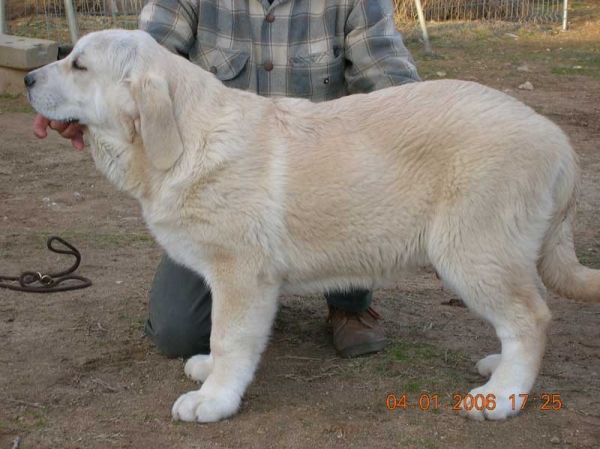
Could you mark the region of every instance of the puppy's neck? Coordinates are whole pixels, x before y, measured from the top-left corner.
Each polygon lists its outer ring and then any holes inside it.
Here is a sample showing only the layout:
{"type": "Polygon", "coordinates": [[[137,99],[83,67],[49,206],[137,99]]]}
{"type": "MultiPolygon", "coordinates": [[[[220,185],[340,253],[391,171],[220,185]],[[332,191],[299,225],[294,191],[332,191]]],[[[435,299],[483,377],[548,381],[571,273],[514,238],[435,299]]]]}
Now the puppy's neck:
{"type": "Polygon", "coordinates": [[[173,98],[175,114],[186,153],[193,152],[198,156],[193,158],[199,165],[200,173],[207,174],[220,167],[229,160],[238,160],[248,148],[248,137],[256,133],[257,128],[265,126],[269,110],[274,110],[268,106],[273,104],[273,100],[225,86],[211,74],[183,59],[181,69],[173,75],[175,79],[170,81],[174,87],[173,98]]]}
{"type": "Polygon", "coordinates": [[[136,199],[141,200],[153,198],[156,194],[156,190],[161,184],[162,173],[153,168],[144,153],[144,148],[140,137],[136,135],[131,143],[125,143],[103,132],[99,132],[93,128],[89,128],[87,133],[93,159],[98,170],[116,187],[120,190],[128,193],[136,199]]]}

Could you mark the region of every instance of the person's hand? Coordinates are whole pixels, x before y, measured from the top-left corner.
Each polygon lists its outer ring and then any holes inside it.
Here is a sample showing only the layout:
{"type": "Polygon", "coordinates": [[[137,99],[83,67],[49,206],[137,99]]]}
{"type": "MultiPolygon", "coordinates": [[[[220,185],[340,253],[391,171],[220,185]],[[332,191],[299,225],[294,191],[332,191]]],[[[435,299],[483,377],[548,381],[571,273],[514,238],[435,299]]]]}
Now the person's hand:
{"type": "Polygon", "coordinates": [[[49,128],[57,131],[62,136],[71,140],[72,145],[76,150],[84,150],[83,131],[81,127],[78,123],[67,123],[50,120],[40,114],[35,117],[33,129],[35,135],[40,139],[47,137],[47,129],[49,128]]]}

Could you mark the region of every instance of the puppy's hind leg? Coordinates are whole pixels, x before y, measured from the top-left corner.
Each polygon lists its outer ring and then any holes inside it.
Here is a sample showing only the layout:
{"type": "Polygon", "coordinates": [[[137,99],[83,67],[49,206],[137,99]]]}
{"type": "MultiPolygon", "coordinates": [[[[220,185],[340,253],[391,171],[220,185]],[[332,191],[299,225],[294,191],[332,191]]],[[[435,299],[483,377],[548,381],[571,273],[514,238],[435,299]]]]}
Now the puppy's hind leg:
{"type": "MultiPolygon", "coordinates": [[[[478,361],[476,365],[476,369],[480,375],[486,377],[490,377],[496,369],[500,363],[501,359],[501,354],[491,354],[478,361]]],[[[544,285],[540,277],[536,278],[538,290],[542,298],[545,298],[547,293],[544,285]]]]}
{"type": "Polygon", "coordinates": [[[478,373],[491,377],[486,384],[469,392],[474,401],[467,396],[461,405],[464,415],[474,420],[503,419],[515,415],[520,411],[524,395],[529,393],[536,379],[545,348],[546,329],[550,319],[550,313],[545,302],[533,257],[527,254],[527,249],[506,245],[497,241],[502,237],[491,238],[487,236],[477,240],[474,233],[468,242],[456,240],[451,251],[447,245],[444,253],[432,259],[432,263],[445,281],[452,285],[470,309],[486,319],[493,325],[502,345],[502,353],[486,357],[477,364],[478,373]]]}
{"type": "Polygon", "coordinates": [[[501,354],[490,355],[478,362],[477,369],[481,375],[491,375],[489,381],[483,386],[473,389],[470,394],[474,402],[469,398],[462,403],[463,415],[475,420],[494,419],[503,419],[517,414],[521,409],[524,396],[529,393],[537,377],[545,348],[547,324],[550,320],[550,313],[536,285],[533,273],[519,274],[517,269],[508,271],[498,276],[491,276],[493,270],[486,270],[488,275],[484,278],[477,276],[477,271],[485,271],[478,267],[472,267],[473,271],[469,270],[459,274],[454,280],[456,289],[470,309],[487,319],[494,327],[502,345],[501,354]]]}
{"type": "Polygon", "coordinates": [[[279,287],[276,283],[267,282],[247,271],[245,265],[233,270],[230,266],[215,270],[215,275],[209,278],[213,297],[211,344],[211,355],[189,359],[185,369],[188,376],[204,382],[199,390],[182,395],[175,403],[172,410],[173,419],[185,421],[215,422],[233,415],[239,408],[243,395],[253,376],[267,342],[276,312],[279,287]]]}

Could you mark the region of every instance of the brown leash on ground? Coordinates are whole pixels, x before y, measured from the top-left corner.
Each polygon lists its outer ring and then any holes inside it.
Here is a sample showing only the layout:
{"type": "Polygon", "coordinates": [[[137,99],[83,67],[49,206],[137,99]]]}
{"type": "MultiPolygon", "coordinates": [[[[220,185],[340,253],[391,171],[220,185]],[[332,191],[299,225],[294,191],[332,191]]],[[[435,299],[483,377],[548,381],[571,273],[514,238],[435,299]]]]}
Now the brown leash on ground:
{"type": "Polygon", "coordinates": [[[76,259],[75,263],[68,269],[57,273],[43,274],[39,272],[25,271],[19,277],[0,276],[0,281],[8,281],[13,283],[4,282],[0,282],[0,288],[4,288],[17,291],[37,293],[49,293],[66,291],[80,289],[88,287],[92,285],[91,280],[82,276],[71,274],[79,267],[81,260],[81,254],[75,247],[60,237],[52,236],[47,241],[47,246],[50,251],[61,254],[73,255],[76,259]],[[69,249],[69,250],[55,248],[52,244],[56,240],[69,249]],[[72,280],[81,281],[74,284],[60,286],[61,283],[72,280]],[[16,280],[19,284],[13,284],[16,280]]]}

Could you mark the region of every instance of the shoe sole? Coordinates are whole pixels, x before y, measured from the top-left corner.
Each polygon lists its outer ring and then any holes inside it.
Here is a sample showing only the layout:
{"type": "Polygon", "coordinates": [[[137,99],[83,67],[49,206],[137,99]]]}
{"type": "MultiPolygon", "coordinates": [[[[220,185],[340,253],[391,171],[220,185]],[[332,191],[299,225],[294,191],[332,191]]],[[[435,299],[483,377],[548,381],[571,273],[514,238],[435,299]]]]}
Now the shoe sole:
{"type": "Polygon", "coordinates": [[[371,342],[347,348],[341,351],[337,351],[338,356],[345,358],[352,358],[381,351],[386,347],[387,341],[385,340],[379,341],[371,342]]]}

